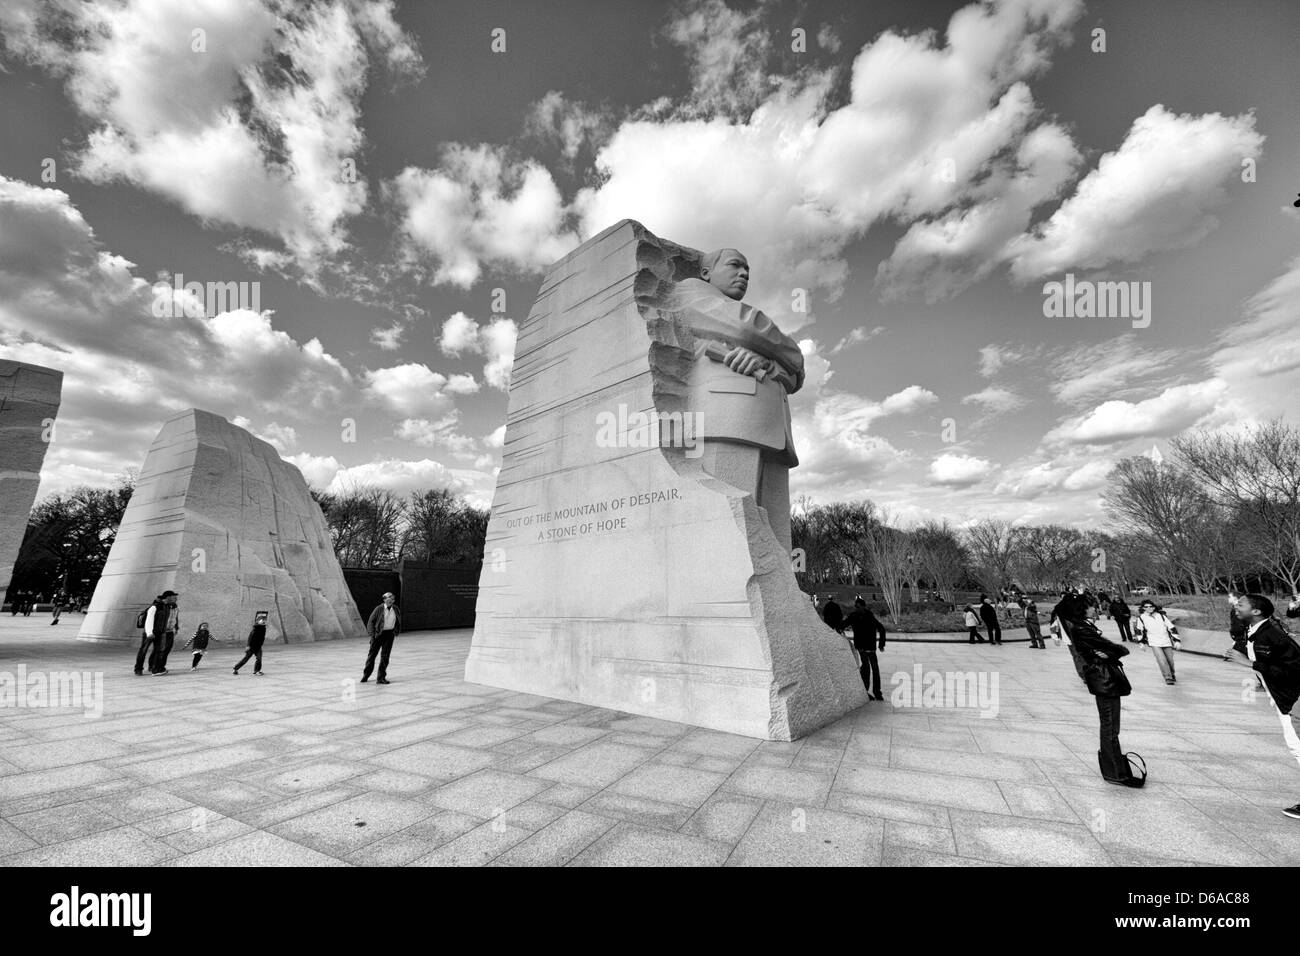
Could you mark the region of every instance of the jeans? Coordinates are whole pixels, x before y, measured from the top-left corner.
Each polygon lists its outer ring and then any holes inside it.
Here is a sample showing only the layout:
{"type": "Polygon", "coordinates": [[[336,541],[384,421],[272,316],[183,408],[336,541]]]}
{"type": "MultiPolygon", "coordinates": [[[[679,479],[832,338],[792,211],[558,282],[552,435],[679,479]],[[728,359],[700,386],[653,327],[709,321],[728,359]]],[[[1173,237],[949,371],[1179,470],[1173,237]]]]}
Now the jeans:
{"type": "Polygon", "coordinates": [[[168,631],[155,641],[153,652],[150,657],[149,667],[150,673],[157,673],[166,669],[167,658],[172,648],[176,632],[168,631]]]}
{"type": "Polygon", "coordinates": [[[1290,714],[1283,714],[1274,703],[1274,708],[1280,720],[1285,743],[1290,754],[1300,763],[1300,737],[1298,737],[1290,714]]]}
{"type": "Polygon", "coordinates": [[[152,656],[150,653],[151,646],[155,640],[154,635],[146,632],[142,632],[141,643],[138,652],[134,671],[137,675],[143,673],[146,655],[150,656],[151,664],[150,669],[152,673],[152,656]]]}
{"type": "Polygon", "coordinates": [[[864,686],[870,694],[878,698],[882,696],[880,668],[876,652],[860,652],[862,663],[860,671],[864,686]]]}
{"type": "Polygon", "coordinates": [[[383,681],[386,677],[386,673],[395,637],[394,630],[384,630],[371,639],[370,648],[363,670],[363,678],[368,678],[375,666],[376,655],[379,654],[378,671],[378,679],[383,681]]]}
{"type": "Polygon", "coordinates": [[[1175,681],[1174,660],[1174,649],[1170,647],[1158,647],[1152,646],[1151,650],[1161,671],[1162,675],[1167,682],[1175,681]]]}
{"type": "Polygon", "coordinates": [[[1130,627],[1130,618],[1126,617],[1116,617],[1114,619],[1118,627],[1122,643],[1124,641],[1133,642],[1133,636],[1130,627]]]}
{"type": "Polygon", "coordinates": [[[1119,742],[1121,715],[1121,698],[1097,696],[1096,701],[1100,722],[1099,763],[1103,777],[1108,780],[1118,780],[1127,779],[1131,773],[1119,742]]]}
{"type": "Polygon", "coordinates": [[[1031,648],[1041,648],[1045,649],[1045,643],[1042,636],[1039,624],[1035,622],[1031,625],[1027,625],[1026,629],[1030,639],[1031,648]]]}
{"type": "Polygon", "coordinates": [[[254,669],[254,673],[260,673],[262,668],[262,655],[263,653],[261,645],[255,646],[249,645],[242,659],[234,666],[234,672],[238,672],[241,667],[251,658],[256,658],[254,669]]]}

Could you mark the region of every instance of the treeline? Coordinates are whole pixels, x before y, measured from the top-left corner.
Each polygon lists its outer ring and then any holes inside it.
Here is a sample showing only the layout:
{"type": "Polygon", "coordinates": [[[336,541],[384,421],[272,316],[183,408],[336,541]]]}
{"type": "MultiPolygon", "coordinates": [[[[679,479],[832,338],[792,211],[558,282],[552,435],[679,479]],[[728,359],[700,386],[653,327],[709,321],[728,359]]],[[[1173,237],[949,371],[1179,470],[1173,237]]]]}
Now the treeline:
{"type": "Polygon", "coordinates": [[[1123,460],[1111,471],[1103,496],[1106,530],[1090,532],[1058,524],[1028,525],[985,518],[958,529],[945,520],[904,527],[868,501],[817,506],[803,498],[792,516],[793,545],[803,550],[802,588],[810,593],[829,583],[868,585],[880,594],[895,621],[906,599],[932,590],[951,603],[957,590],[1056,592],[1067,587],[1088,587],[1125,593],[1142,584],[1166,593],[1206,593],[1225,590],[1297,593],[1300,588],[1300,433],[1279,421],[1229,432],[1196,431],[1172,440],[1171,460],[1136,457],[1123,460]]]}
{"type": "MultiPolygon", "coordinates": [[[[326,518],[336,555],[343,567],[388,568],[401,559],[474,563],[481,561],[488,514],[447,489],[428,490],[401,496],[382,488],[358,487],[339,494],[311,490],[326,518]]],[[[84,486],[45,497],[33,506],[8,591],[11,596],[21,591],[49,599],[57,592],[89,598],[98,583],[134,487],[135,474],[123,475],[113,487],[84,486]]]]}
{"type": "Polygon", "coordinates": [[[487,510],[475,508],[464,499],[447,489],[426,490],[403,497],[390,490],[371,486],[358,486],[341,493],[331,493],[312,490],[313,496],[322,508],[340,564],[346,567],[373,568],[390,567],[401,559],[463,563],[481,562],[489,514],[487,510]]]}

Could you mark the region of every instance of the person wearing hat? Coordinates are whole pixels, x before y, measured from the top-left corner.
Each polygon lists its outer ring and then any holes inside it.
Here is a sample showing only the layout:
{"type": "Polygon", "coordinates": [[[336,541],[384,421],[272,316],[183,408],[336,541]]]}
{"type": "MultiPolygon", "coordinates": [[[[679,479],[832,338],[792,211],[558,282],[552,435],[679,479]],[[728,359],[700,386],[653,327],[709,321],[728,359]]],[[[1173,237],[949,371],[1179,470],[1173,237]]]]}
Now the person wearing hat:
{"type": "Polygon", "coordinates": [[[152,675],[161,676],[167,673],[167,658],[172,648],[179,625],[179,617],[177,607],[177,592],[167,589],[151,606],[146,616],[144,632],[153,637],[153,649],[149,659],[149,670],[152,675]]]}

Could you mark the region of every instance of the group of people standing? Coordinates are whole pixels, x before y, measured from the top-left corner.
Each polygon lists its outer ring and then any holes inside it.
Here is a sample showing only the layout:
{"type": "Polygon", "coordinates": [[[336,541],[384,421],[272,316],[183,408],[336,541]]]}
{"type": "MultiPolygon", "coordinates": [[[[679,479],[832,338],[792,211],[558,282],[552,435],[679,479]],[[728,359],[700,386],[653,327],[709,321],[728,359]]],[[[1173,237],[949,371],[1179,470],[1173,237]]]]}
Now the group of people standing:
{"type": "MultiPolygon", "coordinates": [[[[160,676],[168,674],[167,661],[180,627],[177,591],[167,590],[161,594],[138,616],[137,625],[142,631],[134,671],[137,676],[143,676],[147,664],[149,675],[160,676]]],[[[371,613],[367,626],[370,643],[361,681],[368,682],[378,657],[378,684],[388,684],[387,671],[394,641],[401,628],[401,616],[393,592],[387,592],[371,613]]],[[[245,655],[234,665],[232,673],[237,676],[243,666],[253,659],[255,676],[263,676],[263,649],[266,638],[268,611],[257,611],[246,642],[245,655]]],[[[212,639],[208,623],[203,621],[183,649],[193,648],[191,671],[196,670],[212,639]]]]}

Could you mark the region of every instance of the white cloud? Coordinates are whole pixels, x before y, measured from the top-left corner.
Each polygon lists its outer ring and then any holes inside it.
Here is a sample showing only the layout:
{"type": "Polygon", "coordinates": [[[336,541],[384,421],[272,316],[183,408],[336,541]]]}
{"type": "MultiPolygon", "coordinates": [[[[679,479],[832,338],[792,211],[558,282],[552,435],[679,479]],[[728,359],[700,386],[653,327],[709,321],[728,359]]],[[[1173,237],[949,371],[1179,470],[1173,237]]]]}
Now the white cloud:
{"type": "Polygon", "coordinates": [[[612,127],[612,118],[605,112],[592,109],[583,103],[567,100],[560,91],[550,90],[531,107],[525,119],[525,133],[547,144],[557,146],[563,159],[571,163],[585,146],[593,149],[599,147],[608,136],[612,127]]]}
{"type": "Polygon", "coordinates": [[[766,72],[765,63],[771,51],[770,33],[762,22],[763,11],[760,7],[744,12],[731,9],[721,0],[703,0],[688,8],[681,9],[664,30],[665,36],[686,50],[691,71],[692,91],[688,111],[700,113],[744,114],[758,103],[775,82],[766,72]]]}
{"type": "Polygon", "coordinates": [[[933,458],[929,468],[929,478],[934,484],[959,487],[970,486],[980,481],[992,472],[994,465],[986,459],[962,454],[946,453],[933,458]]]}
{"type": "Polygon", "coordinates": [[[1149,399],[1137,402],[1114,400],[1105,402],[1084,415],[1068,420],[1044,435],[1044,443],[1091,444],[1105,444],[1138,438],[1170,436],[1200,422],[1217,409],[1227,390],[1227,384],[1221,379],[1210,379],[1203,382],[1174,386],[1149,399]]]}
{"type": "Polygon", "coordinates": [[[1251,113],[1229,118],[1217,113],[1196,116],[1175,114],[1157,104],[1134,122],[1120,148],[1103,156],[1097,166],[1043,226],[1010,244],[1007,250],[1013,277],[1022,282],[1071,269],[1098,268],[1114,262],[1135,262],[1154,251],[1182,248],[1198,242],[1219,224],[1212,212],[1228,200],[1228,186],[1239,181],[1242,159],[1259,156],[1264,137],[1255,131],[1251,113]]]}
{"type": "Polygon", "coordinates": [[[364,144],[358,108],[372,54],[384,60],[390,69],[410,73],[420,70],[419,55],[392,18],[392,0],[335,0],[306,7],[271,5],[255,0],[173,0],[167,3],[133,0],[114,5],[61,2],[44,5],[16,2],[0,8],[0,28],[11,51],[66,78],[69,96],[80,113],[95,124],[77,161],[81,173],[98,182],[122,180],[165,197],[203,220],[252,229],[279,238],[285,251],[260,250],[262,261],[289,256],[311,277],[347,244],[345,221],[365,208],[368,186],[359,172],[353,182],[345,175],[344,162],[359,160],[364,144]],[[202,51],[194,50],[194,29],[204,30],[202,51]]]}
{"type": "Polygon", "coordinates": [[[406,255],[412,263],[432,262],[432,282],[466,289],[478,282],[484,268],[504,268],[513,273],[538,271],[577,246],[578,237],[565,227],[565,205],[550,172],[534,160],[512,161],[503,147],[484,145],[473,147],[452,143],[444,148],[441,165],[435,170],[407,167],[388,186],[388,194],[401,211],[401,227],[406,255]]]}
{"type": "Polygon", "coordinates": [[[366,396],[396,413],[411,418],[446,411],[452,404],[452,399],[443,391],[448,383],[447,376],[433,371],[421,363],[407,363],[402,365],[366,371],[364,391],[366,396]]]}
{"type": "Polygon", "coordinates": [[[404,328],[399,321],[386,328],[376,328],[371,330],[371,341],[381,349],[387,351],[394,351],[399,349],[404,335],[404,328]]]}
{"type": "Polygon", "coordinates": [[[324,490],[329,488],[334,478],[342,468],[339,462],[332,456],[317,456],[305,452],[296,454],[284,456],[284,460],[296,466],[311,487],[324,490]]]}
{"type": "Polygon", "coordinates": [[[994,415],[1001,414],[1021,408],[1026,404],[1025,399],[1011,389],[995,386],[990,386],[978,392],[970,394],[962,398],[962,404],[974,404],[982,406],[987,412],[994,415]]]}
{"type": "Polygon", "coordinates": [[[885,331],[884,326],[878,326],[868,330],[862,326],[853,328],[848,335],[843,338],[829,350],[828,355],[835,355],[852,346],[869,341],[885,331]]]}
{"type": "Polygon", "coordinates": [[[485,381],[492,387],[503,391],[508,390],[518,329],[512,319],[496,318],[481,326],[472,318],[461,312],[456,312],[446,320],[441,329],[439,347],[444,354],[457,357],[466,352],[484,355],[487,359],[483,372],[485,381]]]}

